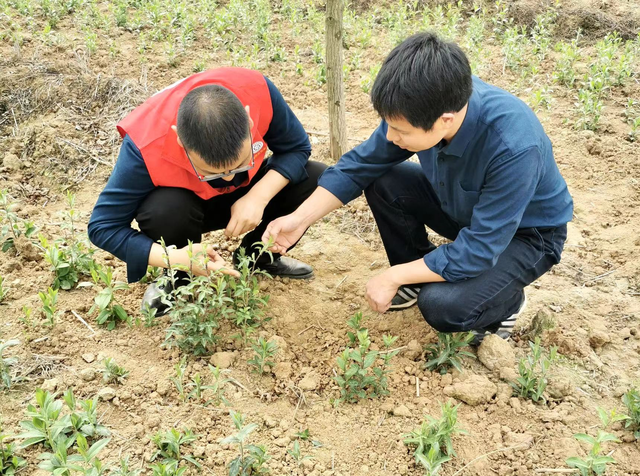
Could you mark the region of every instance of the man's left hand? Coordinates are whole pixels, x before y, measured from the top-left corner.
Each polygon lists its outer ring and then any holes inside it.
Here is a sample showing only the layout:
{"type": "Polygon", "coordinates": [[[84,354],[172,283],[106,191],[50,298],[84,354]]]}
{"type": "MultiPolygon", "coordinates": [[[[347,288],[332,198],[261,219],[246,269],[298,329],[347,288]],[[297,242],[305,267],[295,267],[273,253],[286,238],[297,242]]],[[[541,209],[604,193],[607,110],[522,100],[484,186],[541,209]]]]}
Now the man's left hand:
{"type": "Polygon", "coordinates": [[[229,237],[232,236],[238,236],[252,230],[261,222],[265,208],[268,202],[261,200],[256,197],[252,197],[250,193],[236,201],[231,208],[231,218],[225,230],[225,235],[229,237]]]}
{"type": "Polygon", "coordinates": [[[370,279],[366,286],[366,299],[372,310],[382,313],[386,312],[389,308],[392,300],[396,293],[400,285],[392,280],[388,270],[370,279]]]}

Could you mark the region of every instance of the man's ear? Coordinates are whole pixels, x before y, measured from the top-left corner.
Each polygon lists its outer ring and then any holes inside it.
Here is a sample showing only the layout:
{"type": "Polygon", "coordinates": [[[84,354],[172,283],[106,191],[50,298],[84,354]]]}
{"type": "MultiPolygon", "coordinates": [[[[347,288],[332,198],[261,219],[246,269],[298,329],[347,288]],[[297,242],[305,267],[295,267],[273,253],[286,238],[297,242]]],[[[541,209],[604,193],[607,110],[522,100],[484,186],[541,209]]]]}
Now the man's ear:
{"type": "Polygon", "coordinates": [[[178,145],[184,149],[184,146],[180,138],[177,133],[177,127],[176,125],[172,125],[171,128],[176,134],[176,138],[178,145]]]}
{"type": "Polygon", "coordinates": [[[251,117],[250,112],[250,106],[246,105],[248,106],[245,106],[245,110],[249,118],[250,131],[251,130],[252,130],[254,126],[254,123],[251,117]]]}
{"type": "Polygon", "coordinates": [[[440,118],[442,121],[445,128],[450,128],[454,123],[455,118],[455,114],[453,113],[444,113],[440,118]]]}

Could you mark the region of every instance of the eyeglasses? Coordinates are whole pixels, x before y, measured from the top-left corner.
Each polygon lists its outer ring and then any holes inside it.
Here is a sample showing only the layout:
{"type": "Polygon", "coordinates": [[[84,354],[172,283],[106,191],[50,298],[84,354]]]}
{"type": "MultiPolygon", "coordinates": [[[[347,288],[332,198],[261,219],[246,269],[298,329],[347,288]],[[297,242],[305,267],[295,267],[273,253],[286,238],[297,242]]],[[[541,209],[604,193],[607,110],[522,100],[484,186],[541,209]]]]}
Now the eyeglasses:
{"type": "MultiPolygon", "coordinates": [[[[184,151],[196,175],[201,182],[206,182],[234,175],[240,173],[248,171],[254,168],[255,164],[255,158],[252,146],[251,153],[251,159],[248,165],[232,170],[228,172],[208,175],[202,175],[198,173],[185,147],[184,151]]],[[[251,144],[253,145],[252,137],[250,134],[251,144]]]]}

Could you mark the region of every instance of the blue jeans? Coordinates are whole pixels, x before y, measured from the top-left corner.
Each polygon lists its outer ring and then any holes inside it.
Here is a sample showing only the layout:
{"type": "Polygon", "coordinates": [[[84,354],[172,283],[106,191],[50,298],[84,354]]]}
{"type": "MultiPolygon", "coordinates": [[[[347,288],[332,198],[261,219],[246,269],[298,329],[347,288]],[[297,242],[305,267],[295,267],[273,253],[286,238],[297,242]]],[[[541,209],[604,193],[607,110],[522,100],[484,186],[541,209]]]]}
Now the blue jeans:
{"type": "MultiPolygon", "coordinates": [[[[518,310],[524,298],[523,289],[545,273],[559,262],[568,229],[564,226],[550,228],[520,228],[498,260],[496,265],[479,276],[458,282],[429,283],[422,286],[418,299],[418,306],[425,320],[437,331],[446,332],[493,329],[518,310]]],[[[429,241],[425,225],[437,233],[451,240],[455,239],[461,227],[442,210],[435,192],[418,164],[406,162],[394,167],[365,190],[365,195],[376,221],[391,266],[416,260],[435,249],[435,245],[429,241]]]]}

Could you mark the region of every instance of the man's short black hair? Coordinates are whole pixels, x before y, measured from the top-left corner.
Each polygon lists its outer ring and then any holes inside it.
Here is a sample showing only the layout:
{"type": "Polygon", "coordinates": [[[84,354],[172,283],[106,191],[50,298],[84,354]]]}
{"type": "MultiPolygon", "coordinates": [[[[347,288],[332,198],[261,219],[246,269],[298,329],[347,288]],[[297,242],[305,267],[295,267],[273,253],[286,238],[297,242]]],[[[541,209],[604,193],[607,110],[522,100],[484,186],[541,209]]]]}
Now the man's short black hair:
{"type": "Polygon", "coordinates": [[[371,96],[374,109],[384,119],[404,118],[413,126],[427,131],[431,129],[438,118],[444,113],[460,111],[467,103],[472,91],[472,82],[471,69],[466,55],[455,43],[443,41],[430,31],[410,36],[394,49],[385,60],[373,85],[371,96]]]}
{"type": "Polygon", "coordinates": [[[248,116],[240,100],[228,89],[219,85],[206,85],[195,88],[184,97],[179,107],[177,119],[177,133],[185,148],[190,152],[195,152],[209,165],[220,168],[233,166],[238,159],[242,145],[249,135],[249,121],[248,116]]]}

